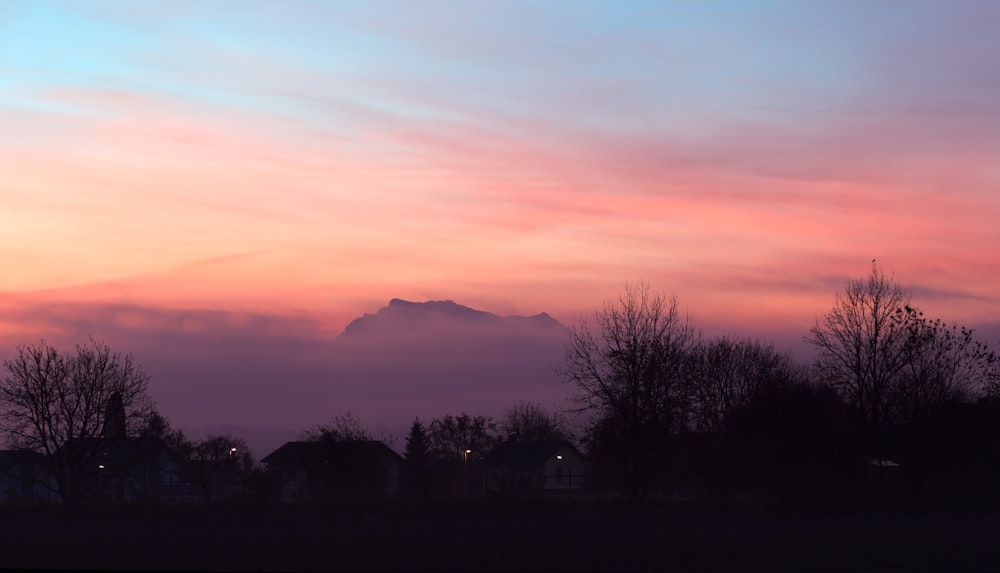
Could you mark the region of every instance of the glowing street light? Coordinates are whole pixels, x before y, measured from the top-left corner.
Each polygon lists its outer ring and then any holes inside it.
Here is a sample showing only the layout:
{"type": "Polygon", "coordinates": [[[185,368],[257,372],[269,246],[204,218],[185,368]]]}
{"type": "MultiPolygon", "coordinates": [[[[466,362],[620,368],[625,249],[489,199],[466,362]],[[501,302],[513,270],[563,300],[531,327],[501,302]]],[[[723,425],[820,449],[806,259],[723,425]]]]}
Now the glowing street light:
{"type": "Polygon", "coordinates": [[[464,467],[463,480],[463,494],[468,494],[468,458],[472,451],[471,449],[465,449],[463,453],[463,463],[464,467]]]}

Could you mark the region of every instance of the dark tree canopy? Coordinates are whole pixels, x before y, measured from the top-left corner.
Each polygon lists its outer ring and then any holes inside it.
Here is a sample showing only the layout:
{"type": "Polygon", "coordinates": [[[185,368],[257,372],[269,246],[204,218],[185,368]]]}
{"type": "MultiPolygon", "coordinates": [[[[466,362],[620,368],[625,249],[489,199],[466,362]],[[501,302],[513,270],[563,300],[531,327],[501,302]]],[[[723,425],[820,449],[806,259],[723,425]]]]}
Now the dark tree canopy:
{"type": "Polygon", "coordinates": [[[189,460],[193,457],[194,444],[190,441],[182,430],[173,428],[166,417],[156,410],[151,410],[139,432],[139,437],[150,437],[160,439],[180,460],[189,460]]]}
{"type": "Polygon", "coordinates": [[[480,459],[488,453],[499,441],[495,422],[489,416],[471,416],[465,412],[457,416],[447,415],[442,418],[433,420],[430,425],[430,450],[432,458],[441,461],[472,461],[480,459]]]}
{"type": "Polygon", "coordinates": [[[87,344],[77,345],[73,351],[57,349],[44,342],[19,347],[15,358],[3,362],[7,374],[0,384],[0,430],[11,448],[33,451],[44,455],[62,499],[68,503],[76,503],[86,496],[85,482],[100,448],[101,439],[131,436],[139,431],[152,407],[147,391],[149,378],[131,355],[113,352],[107,345],[91,339],[87,344]]]}
{"type": "Polygon", "coordinates": [[[510,407],[504,415],[499,425],[501,432],[507,439],[521,441],[550,440],[562,440],[567,438],[567,433],[562,429],[563,424],[558,414],[548,412],[539,404],[521,401],[510,407]]]}
{"type": "Polygon", "coordinates": [[[583,410],[593,413],[596,417],[589,441],[599,440],[604,443],[597,449],[617,458],[629,495],[635,498],[647,496],[655,477],[661,470],[669,437],[687,427],[691,413],[691,377],[694,371],[694,354],[699,338],[689,319],[680,312],[677,299],[652,292],[646,284],[627,284],[617,301],[605,305],[594,317],[594,326],[584,322],[571,330],[563,376],[565,380],[576,387],[575,400],[583,410]]]}
{"type": "Polygon", "coordinates": [[[951,401],[964,401],[987,389],[998,370],[998,357],[984,344],[973,337],[974,330],[955,324],[948,324],[941,320],[925,318],[923,312],[907,305],[897,316],[898,321],[905,326],[907,336],[904,349],[905,363],[900,373],[894,397],[895,418],[904,422],[922,421],[932,414],[934,410],[951,401]]]}
{"type": "Polygon", "coordinates": [[[173,452],[180,465],[182,481],[201,486],[205,501],[213,500],[223,493],[217,490],[231,487],[233,483],[245,481],[253,472],[258,470],[253,454],[244,439],[229,434],[217,435],[209,435],[199,440],[192,441],[181,430],[172,428],[167,418],[154,409],[148,415],[139,435],[159,439],[173,452]]]}
{"type": "Polygon", "coordinates": [[[887,427],[918,422],[946,403],[970,398],[990,385],[998,373],[996,355],[972,336],[973,331],[964,327],[926,318],[920,310],[911,305],[911,296],[897,282],[874,265],[867,278],[849,282],[843,292],[837,293],[833,309],[817,321],[806,341],[814,345],[818,352],[815,367],[821,378],[837,390],[860,423],[863,437],[871,445],[887,427]]]}
{"type": "Polygon", "coordinates": [[[412,424],[408,435],[406,439],[404,457],[408,463],[419,465],[426,463],[430,458],[430,446],[429,437],[426,430],[420,420],[416,419],[412,424]]]}
{"type": "Polygon", "coordinates": [[[255,462],[249,447],[243,439],[229,435],[210,435],[192,443],[190,457],[184,461],[186,473],[190,480],[201,487],[206,500],[212,500],[219,492],[213,491],[220,481],[241,481],[253,471],[255,462]]]}
{"type": "Polygon", "coordinates": [[[353,416],[349,410],[334,416],[330,422],[316,426],[304,432],[302,437],[307,441],[330,441],[334,442],[365,441],[374,439],[371,433],[360,420],[353,416]]]}
{"type": "Polygon", "coordinates": [[[200,440],[193,442],[190,460],[216,463],[221,462],[232,463],[248,471],[253,468],[254,462],[251,452],[244,439],[225,434],[226,435],[210,435],[200,440]]]}
{"type": "Polygon", "coordinates": [[[751,401],[731,412],[725,433],[726,457],[721,476],[732,488],[739,490],[749,488],[777,499],[820,506],[841,501],[850,488],[854,463],[852,437],[843,417],[842,403],[833,388],[802,381],[764,386],[751,401]]]}
{"type": "Polygon", "coordinates": [[[694,402],[694,428],[703,431],[720,432],[725,430],[734,411],[748,405],[762,390],[777,386],[784,386],[800,378],[799,370],[790,358],[773,347],[755,340],[726,337],[720,337],[705,342],[699,346],[697,354],[697,381],[692,387],[694,402]]]}
{"type": "Polygon", "coordinates": [[[910,304],[910,296],[895,280],[873,264],[871,271],[867,278],[850,281],[842,292],[836,293],[834,307],[817,321],[806,340],[818,350],[816,369],[822,378],[838,390],[847,404],[852,407],[862,426],[863,433],[871,438],[887,424],[892,407],[892,396],[898,375],[906,365],[907,324],[900,321],[900,313],[910,304]]]}

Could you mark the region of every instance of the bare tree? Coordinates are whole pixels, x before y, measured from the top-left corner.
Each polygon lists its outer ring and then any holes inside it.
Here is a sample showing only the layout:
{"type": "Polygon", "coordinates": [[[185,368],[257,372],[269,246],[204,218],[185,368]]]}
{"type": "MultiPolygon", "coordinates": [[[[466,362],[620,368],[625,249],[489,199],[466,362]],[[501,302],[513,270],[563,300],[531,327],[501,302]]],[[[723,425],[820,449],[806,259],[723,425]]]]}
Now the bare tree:
{"type": "Polygon", "coordinates": [[[489,416],[471,416],[465,412],[457,416],[447,415],[442,418],[431,420],[429,436],[431,458],[438,460],[469,463],[480,459],[488,453],[499,441],[495,422],[489,416]]]}
{"type": "Polygon", "coordinates": [[[550,440],[562,440],[567,438],[560,416],[556,413],[549,414],[543,407],[536,403],[520,401],[508,409],[501,420],[499,426],[502,433],[509,439],[521,441],[550,440]]]}
{"type": "Polygon", "coordinates": [[[984,387],[985,385],[985,394],[992,400],[1000,399],[1000,360],[994,360],[991,366],[985,374],[984,387]]]}
{"type": "Polygon", "coordinates": [[[988,392],[1000,375],[1000,360],[986,345],[974,339],[972,330],[958,325],[925,318],[923,312],[910,304],[910,295],[874,264],[867,279],[851,281],[843,292],[837,295],[834,308],[817,323],[806,340],[820,350],[816,364],[821,375],[838,390],[860,419],[865,437],[871,441],[888,424],[910,423],[924,418],[935,408],[949,401],[965,399],[984,389],[988,392]]]}
{"type": "Polygon", "coordinates": [[[905,365],[900,373],[895,404],[896,418],[910,422],[922,420],[936,408],[949,401],[964,400],[988,388],[990,381],[996,378],[1000,364],[996,354],[983,343],[973,338],[973,330],[956,324],[948,324],[941,320],[924,318],[924,313],[913,307],[907,306],[897,314],[897,320],[906,327],[905,365]]]}
{"type": "Polygon", "coordinates": [[[374,439],[371,433],[358,418],[354,417],[349,410],[334,416],[328,423],[315,426],[307,430],[302,434],[302,438],[307,441],[330,441],[335,442],[358,441],[366,441],[374,439]]]}
{"type": "Polygon", "coordinates": [[[254,468],[254,461],[251,451],[244,440],[230,435],[209,435],[203,439],[195,442],[191,446],[190,458],[186,460],[188,473],[192,481],[202,487],[204,497],[207,502],[226,493],[231,495],[240,493],[245,480],[254,468]],[[234,493],[233,488],[238,488],[234,493]]]}
{"type": "Polygon", "coordinates": [[[693,386],[695,427],[701,431],[716,432],[724,431],[731,416],[737,409],[745,407],[765,388],[787,385],[799,379],[796,366],[790,358],[773,347],[755,340],[721,337],[706,342],[699,347],[697,381],[693,386]]]}
{"type": "Polygon", "coordinates": [[[146,392],[149,378],[129,354],[114,353],[108,346],[91,339],[88,345],[76,345],[75,352],[61,351],[43,342],[19,347],[17,356],[3,363],[7,373],[0,386],[0,430],[12,448],[33,451],[44,455],[60,495],[65,503],[76,503],[87,495],[86,487],[92,480],[102,439],[124,437],[137,432],[153,406],[146,392]]]}
{"type": "Polygon", "coordinates": [[[906,345],[908,334],[906,322],[900,320],[901,314],[910,303],[910,295],[892,278],[874,264],[867,278],[850,281],[842,292],[836,294],[834,308],[818,321],[805,340],[817,348],[816,367],[821,376],[837,390],[859,418],[864,439],[871,445],[888,421],[896,382],[908,359],[906,345]]]}
{"type": "Polygon", "coordinates": [[[627,284],[617,301],[605,305],[594,317],[595,329],[585,322],[572,329],[567,349],[566,364],[562,372],[564,379],[576,386],[577,392],[574,398],[582,410],[596,414],[596,421],[590,432],[592,445],[596,439],[602,443],[601,450],[616,457],[630,495],[636,499],[647,495],[661,466],[669,436],[678,432],[688,424],[691,404],[690,377],[694,351],[698,336],[688,317],[681,314],[676,297],[667,298],[651,291],[647,284],[627,284]]]}

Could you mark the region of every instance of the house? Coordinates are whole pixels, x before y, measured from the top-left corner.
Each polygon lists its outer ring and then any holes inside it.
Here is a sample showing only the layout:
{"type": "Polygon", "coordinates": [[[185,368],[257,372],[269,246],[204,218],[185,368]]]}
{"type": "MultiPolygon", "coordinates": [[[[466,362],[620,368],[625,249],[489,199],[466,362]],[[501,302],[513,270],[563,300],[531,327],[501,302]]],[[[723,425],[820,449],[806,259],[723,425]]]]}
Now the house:
{"type": "Polygon", "coordinates": [[[0,503],[11,502],[46,503],[64,501],[62,487],[71,488],[73,500],[104,501],[127,503],[139,501],[183,501],[193,493],[200,494],[200,490],[179,482],[179,460],[160,439],[148,438],[89,438],[70,441],[49,457],[39,453],[23,450],[0,451],[0,503]],[[52,470],[56,467],[62,467],[64,480],[61,484],[52,470]]]}
{"type": "Polygon", "coordinates": [[[82,452],[77,459],[83,459],[87,465],[81,473],[81,484],[80,493],[89,498],[120,503],[130,503],[138,501],[157,501],[164,502],[191,501],[192,489],[189,485],[180,483],[180,461],[163,441],[154,437],[135,438],[96,438],[71,442],[68,447],[82,452]]]}
{"type": "Polygon", "coordinates": [[[585,461],[583,456],[570,442],[563,440],[549,441],[508,441],[500,444],[482,460],[480,464],[484,473],[484,486],[487,492],[498,491],[568,493],[584,489],[586,485],[585,461]]]}
{"type": "Polygon", "coordinates": [[[400,493],[400,478],[404,462],[402,458],[382,442],[369,440],[341,441],[324,440],[288,442],[261,460],[274,482],[277,497],[283,501],[311,500],[366,495],[394,495],[400,493]]]}
{"type": "Polygon", "coordinates": [[[222,501],[239,499],[247,493],[246,478],[249,470],[234,459],[193,459],[186,463],[182,472],[182,476],[199,490],[199,500],[206,501],[222,501]]]}
{"type": "Polygon", "coordinates": [[[0,452],[0,503],[51,503],[59,500],[55,481],[45,462],[45,457],[41,454],[27,450],[5,450],[0,452]]]}

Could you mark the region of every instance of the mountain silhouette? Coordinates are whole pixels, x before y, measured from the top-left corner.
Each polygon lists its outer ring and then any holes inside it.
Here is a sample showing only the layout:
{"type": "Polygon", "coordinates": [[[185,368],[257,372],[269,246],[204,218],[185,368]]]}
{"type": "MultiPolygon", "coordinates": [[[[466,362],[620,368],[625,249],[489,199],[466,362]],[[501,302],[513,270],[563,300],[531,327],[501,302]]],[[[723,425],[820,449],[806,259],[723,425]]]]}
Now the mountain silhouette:
{"type": "Polygon", "coordinates": [[[560,335],[565,335],[565,327],[545,312],[531,316],[510,316],[504,317],[458,304],[451,300],[415,302],[395,298],[374,314],[367,313],[348,324],[340,338],[356,337],[375,334],[397,336],[417,335],[422,336],[432,332],[459,329],[473,335],[487,335],[501,333],[530,335],[560,331],[560,335]]]}
{"type": "MultiPolygon", "coordinates": [[[[571,389],[561,381],[557,371],[564,358],[568,329],[545,312],[530,316],[502,316],[468,307],[450,300],[418,302],[393,299],[374,314],[366,314],[350,322],[333,344],[336,367],[326,393],[330,402],[346,404],[377,403],[379,416],[406,422],[419,415],[422,419],[461,412],[498,416],[518,400],[533,401],[548,406],[563,402],[571,389]]],[[[354,413],[362,414],[364,408],[351,406],[354,413]]]]}

